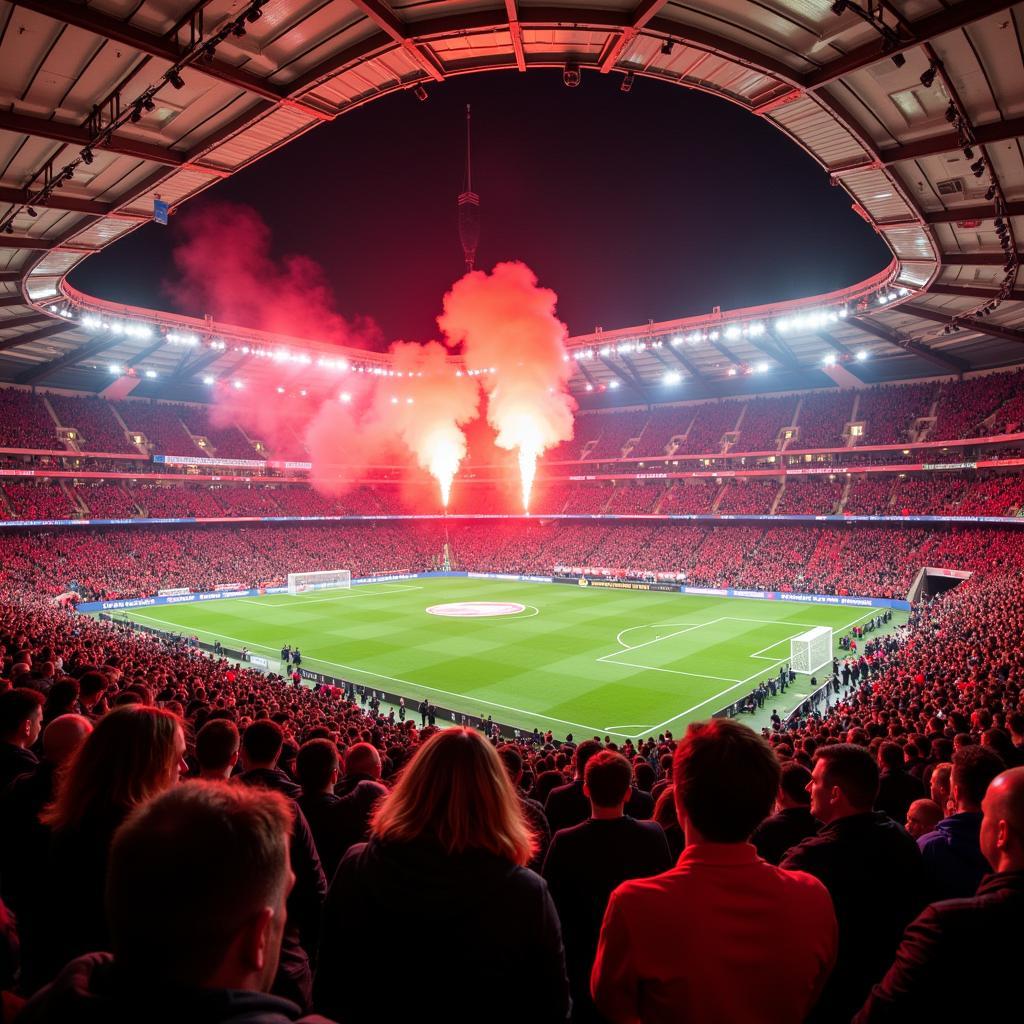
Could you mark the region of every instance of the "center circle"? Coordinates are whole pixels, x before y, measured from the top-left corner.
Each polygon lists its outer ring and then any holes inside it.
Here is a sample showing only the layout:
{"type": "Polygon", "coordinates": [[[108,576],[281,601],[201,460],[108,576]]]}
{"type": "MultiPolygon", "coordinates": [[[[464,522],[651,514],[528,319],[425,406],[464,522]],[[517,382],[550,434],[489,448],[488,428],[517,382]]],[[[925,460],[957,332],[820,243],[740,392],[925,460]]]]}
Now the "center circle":
{"type": "Polygon", "coordinates": [[[477,601],[448,603],[430,606],[425,610],[430,614],[448,617],[488,617],[515,615],[525,611],[525,605],[513,602],[477,601]]]}

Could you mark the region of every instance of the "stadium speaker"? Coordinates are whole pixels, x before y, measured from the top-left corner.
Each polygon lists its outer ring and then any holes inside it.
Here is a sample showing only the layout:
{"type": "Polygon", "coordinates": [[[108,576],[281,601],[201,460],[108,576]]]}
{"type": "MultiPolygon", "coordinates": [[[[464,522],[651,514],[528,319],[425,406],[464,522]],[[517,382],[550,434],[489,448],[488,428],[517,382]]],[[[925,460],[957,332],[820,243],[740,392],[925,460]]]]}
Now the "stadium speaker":
{"type": "Polygon", "coordinates": [[[563,70],[563,84],[569,88],[575,88],[579,86],[581,82],[581,74],[579,66],[575,64],[566,64],[563,70]]]}

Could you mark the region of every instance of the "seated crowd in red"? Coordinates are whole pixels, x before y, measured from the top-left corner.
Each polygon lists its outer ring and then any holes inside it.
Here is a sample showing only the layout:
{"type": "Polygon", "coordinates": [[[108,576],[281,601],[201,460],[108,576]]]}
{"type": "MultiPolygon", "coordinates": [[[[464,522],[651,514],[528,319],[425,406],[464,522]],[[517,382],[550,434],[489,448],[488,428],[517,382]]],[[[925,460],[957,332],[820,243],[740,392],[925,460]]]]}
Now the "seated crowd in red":
{"type": "Polygon", "coordinates": [[[503,525],[457,531],[450,543],[491,568],[529,568],[538,549],[617,563],[642,551],[694,549],[719,574],[814,585],[845,561],[844,583],[870,591],[888,565],[954,564],[975,574],[957,589],[918,605],[900,632],[862,647],[825,710],[757,733],[729,719],[639,738],[512,736],[436,726],[425,695],[408,693],[411,714],[393,719],[365,707],[352,689],[295,687],[198,650],[87,619],[46,599],[70,573],[87,574],[92,589],[113,592],[229,576],[245,582],[308,551],[360,569],[420,558],[443,536],[436,527],[262,527],[26,534],[3,540],[0,610],[0,977],[5,1022],[133,1021],[283,1024],[288,1021],[396,1019],[408,1006],[367,981],[382,972],[438,1001],[449,1020],[663,1022],[684,1020],[877,1022],[1005,1012],[1001,986],[972,984],[977,977],[1012,978],[1024,901],[1024,612],[1020,581],[1024,552],[1012,531],[832,530],[676,527],[503,525]]]}

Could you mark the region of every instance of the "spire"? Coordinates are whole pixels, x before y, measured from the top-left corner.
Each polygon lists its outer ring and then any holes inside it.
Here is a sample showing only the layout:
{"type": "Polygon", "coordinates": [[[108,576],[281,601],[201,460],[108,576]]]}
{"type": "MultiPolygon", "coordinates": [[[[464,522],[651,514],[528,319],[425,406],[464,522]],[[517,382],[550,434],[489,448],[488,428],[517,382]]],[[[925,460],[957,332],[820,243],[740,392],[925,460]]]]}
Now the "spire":
{"type": "Polygon", "coordinates": [[[479,207],[480,203],[479,196],[472,190],[471,167],[471,108],[467,103],[466,110],[466,151],[464,187],[458,198],[458,228],[467,272],[474,270],[480,229],[479,207]]]}

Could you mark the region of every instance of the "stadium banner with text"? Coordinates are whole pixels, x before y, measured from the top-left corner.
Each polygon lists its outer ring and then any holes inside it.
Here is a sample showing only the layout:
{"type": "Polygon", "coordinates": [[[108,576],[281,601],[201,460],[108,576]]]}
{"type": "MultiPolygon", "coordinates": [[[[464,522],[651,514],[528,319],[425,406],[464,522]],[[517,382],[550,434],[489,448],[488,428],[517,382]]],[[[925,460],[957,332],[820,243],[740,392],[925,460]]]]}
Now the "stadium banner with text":
{"type": "Polygon", "coordinates": [[[171,588],[158,590],[156,596],[161,597],[176,597],[189,594],[191,593],[190,588],[184,587],[179,588],[171,588]]]}
{"type": "MultiPolygon", "coordinates": [[[[683,585],[676,583],[602,579],[584,577],[473,573],[458,571],[431,571],[419,573],[395,573],[352,579],[352,586],[403,581],[421,578],[460,577],[498,579],[518,582],[557,583],[587,588],[674,593],[826,605],[872,608],[877,607],[909,610],[911,606],[907,600],[877,597],[768,592],[735,588],[719,588],[683,585]]],[[[270,587],[179,594],[104,601],[80,602],[76,609],[84,613],[122,610],[163,605],[288,593],[287,587],[274,586],[270,587]]]]}
{"type": "Polygon", "coordinates": [[[906,515],[714,514],[638,514],[634,515],[557,513],[537,515],[510,514],[340,515],[316,516],[244,516],[153,518],[0,520],[0,528],[174,525],[328,522],[401,522],[466,520],[471,521],[509,520],[542,521],[630,521],[660,522],[837,523],[924,524],[1024,526],[1020,516],[938,516],[910,514],[906,515]]]}

